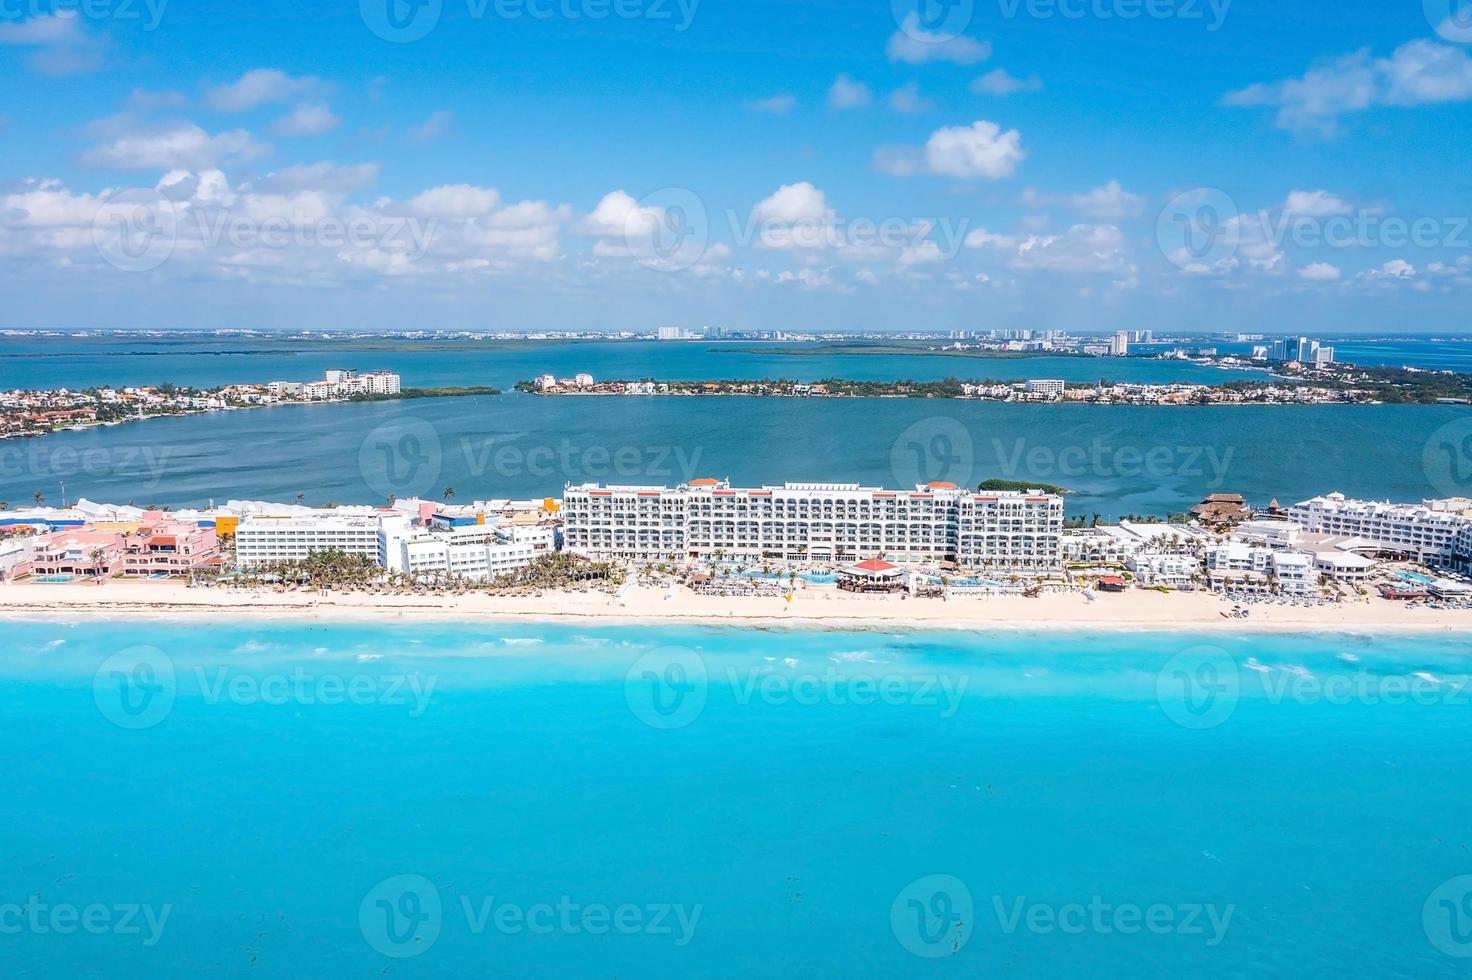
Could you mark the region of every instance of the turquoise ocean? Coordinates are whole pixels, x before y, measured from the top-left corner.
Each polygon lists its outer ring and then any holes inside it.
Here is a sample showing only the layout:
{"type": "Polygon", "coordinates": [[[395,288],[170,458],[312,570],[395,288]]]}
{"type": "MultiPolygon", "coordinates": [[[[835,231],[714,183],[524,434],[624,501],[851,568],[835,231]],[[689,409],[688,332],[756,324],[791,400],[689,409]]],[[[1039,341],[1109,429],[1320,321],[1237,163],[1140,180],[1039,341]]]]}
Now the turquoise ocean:
{"type": "Polygon", "coordinates": [[[975,976],[1465,977],[1472,939],[1472,797],[1466,770],[1468,634],[1409,637],[983,632],[826,632],[476,624],[311,625],[159,622],[7,622],[0,657],[0,729],[6,734],[7,790],[0,798],[0,955],[4,977],[975,976]]]}

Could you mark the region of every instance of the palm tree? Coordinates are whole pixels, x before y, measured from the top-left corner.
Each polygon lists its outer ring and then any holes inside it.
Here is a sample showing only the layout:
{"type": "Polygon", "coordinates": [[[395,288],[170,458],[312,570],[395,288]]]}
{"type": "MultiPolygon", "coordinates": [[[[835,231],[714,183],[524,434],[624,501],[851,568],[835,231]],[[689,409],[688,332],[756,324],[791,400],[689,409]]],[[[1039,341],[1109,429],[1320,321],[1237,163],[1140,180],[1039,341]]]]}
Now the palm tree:
{"type": "Polygon", "coordinates": [[[299,506],[303,505],[305,497],[305,493],[297,493],[295,497],[295,503],[299,506]]]}
{"type": "Polygon", "coordinates": [[[43,492],[39,490],[32,493],[32,498],[36,506],[40,506],[44,504],[45,496],[43,492]]]}
{"type": "Polygon", "coordinates": [[[8,511],[9,507],[9,502],[4,500],[0,500],[0,512],[8,511]]]}
{"type": "Polygon", "coordinates": [[[455,491],[453,487],[447,487],[443,489],[442,498],[447,501],[455,497],[455,491]]]}

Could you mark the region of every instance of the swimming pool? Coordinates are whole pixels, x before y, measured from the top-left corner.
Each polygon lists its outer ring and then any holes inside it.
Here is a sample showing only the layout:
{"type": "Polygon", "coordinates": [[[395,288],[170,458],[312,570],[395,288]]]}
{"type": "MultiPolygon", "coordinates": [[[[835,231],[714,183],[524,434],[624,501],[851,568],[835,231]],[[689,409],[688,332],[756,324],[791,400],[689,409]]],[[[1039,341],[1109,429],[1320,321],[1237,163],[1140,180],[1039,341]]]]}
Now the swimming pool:
{"type": "Polygon", "coordinates": [[[1435,580],[1431,577],[1423,574],[1410,571],[1403,571],[1396,573],[1396,577],[1403,581],[1409,582],[1424,586],[1432,584],[1435,580]]]}
{"type": "Polygon", "coordinates": [[[65,584],[74,581],[75,576],[68,574],[56,574],[36,577],[33,581],[40,584],[65,584]]]}

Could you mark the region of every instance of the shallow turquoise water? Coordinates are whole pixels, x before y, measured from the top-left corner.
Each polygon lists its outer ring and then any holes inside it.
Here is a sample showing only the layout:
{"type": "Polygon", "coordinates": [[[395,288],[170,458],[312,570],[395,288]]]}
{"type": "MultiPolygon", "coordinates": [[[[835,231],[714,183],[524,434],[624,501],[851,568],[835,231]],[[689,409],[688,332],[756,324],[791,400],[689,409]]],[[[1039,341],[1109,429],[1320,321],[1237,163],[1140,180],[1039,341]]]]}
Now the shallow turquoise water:
{"type": "Polygon", "coordinates": [[[472,625],[343,626],[7,623],[0,665],[0,729],[6,734],[8,791],[0,800],[0,912],[6,976],[798,976],[1465,976],[1467,888],[1456,877],[1472,872],[1472,790],[1465,776],[1469,635],[1411,638],[985,633],[857,633],[472,625]],[[9,929],[5,904],[108,909],[91,933],[9,929]],[[113,908],[146,905],[163,927],[126,932],[113,908]]]}

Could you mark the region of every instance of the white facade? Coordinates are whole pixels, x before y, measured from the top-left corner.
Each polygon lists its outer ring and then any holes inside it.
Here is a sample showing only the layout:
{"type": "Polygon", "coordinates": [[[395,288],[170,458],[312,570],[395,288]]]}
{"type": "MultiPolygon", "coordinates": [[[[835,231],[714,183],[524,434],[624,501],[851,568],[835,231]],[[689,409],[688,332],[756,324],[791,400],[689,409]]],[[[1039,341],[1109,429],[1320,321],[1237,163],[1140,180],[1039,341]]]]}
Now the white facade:
{"type": "Polygon", "coordinates": [[[1238,541],[1229,541],[1206,548],[1205,563],[1211,588],[1241,586],[1266,588],[1275,580],[1280,591],[1292,594],[1304,594],[1316,591],[1319,577],[1314,556],[1303,552],[1279,550],[1238,541]]]}
{"type": "Polygon", "coordinates": [[[1427,564],[1444,565],[1454,563],[1458,550],[1458,535],[1472,527],[1472,519],[1457,513],[1439,510],[1427,505],[1412,505],[1352,500],[1338,492],[1296,504],[1288,510],[1292,519],[1310,532],[1359,537],[1369,545],[1382,550],[1404,552],[1427,564]]]}
{"type": "Polygon", "coordinates": [[[723,481],[699,480],[676,488],[584,485],[566,489],[563,502],[565,548],[592,557],[645,561],[692,559],[777,560],[824,562],[852,561],[881,554],[894,562],[953,562],[964,568],[993,571],[1042,572],[1061,567],[1062,499],[1048,494],[974,493],[943,483],[918,486],[911,492],[850,485],[789,483],[781,487],[735,488],[723,481]]]}
{"type": "Polygon", "coordinates": [[[399,556],[393,567],[418,577],[440,574],[456,580],[482,583],[531,564],[540,552],[530,543],[505,543],[497,536],[492,528],[482,526],[418,534],[401,542],[399,556]]]}
{"type": "Polygon", "coordinates": [[[335,551],[367,557],[381,565],[388,566],[390,540],[404,533],[406,521],[397,515],[389,516],[336,515],[320,514],[284,517],[251,516],[242,520],[235,533],[236,559],[239,567],[248,568],[275,561],[304,560],[314,552],[335,551]]]}
{"type": "Polygon", "coordinates": [[[1066,383],[1061,380],[1043,379],[1027,380],[1025,390],[1029,393],[1033,393],[1049,395],[1062,395],[1066,387],[1066,383]]]}
{"type": "Polygon", "coordinates": [[[1147,586],[1161,586],[1177,589],[1190,589],[1202,569],[1202,563],[1189,555],[1152,554],[1134,554],[1126,560],[1126,566],[1141,584],[1147,586]]]}

